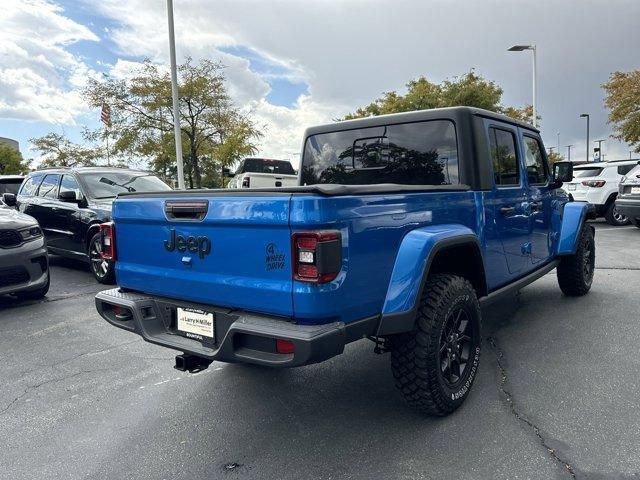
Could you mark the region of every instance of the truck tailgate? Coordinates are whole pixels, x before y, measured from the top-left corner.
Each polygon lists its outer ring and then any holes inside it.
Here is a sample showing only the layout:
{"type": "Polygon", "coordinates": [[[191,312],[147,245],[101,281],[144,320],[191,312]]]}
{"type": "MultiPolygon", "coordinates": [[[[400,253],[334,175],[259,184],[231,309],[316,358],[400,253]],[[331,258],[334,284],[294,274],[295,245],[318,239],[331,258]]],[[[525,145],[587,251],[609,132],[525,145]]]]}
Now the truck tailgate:
{"type": "Polygon", "coordinates": [[[277,315],[292,316],[292,279],[290,260],[290,194],[254,195],[247,191],[246,196],[208,196],[198,197],[181,195],[125,197],[115,201],[113,212],[115,227],[117,258],[116,268],[117,282],[121,287],[146,293],[219,306],[267,312],[277,315]],[[171,211],[174,206],[197,204],[207,209],[202,218],[188,214],[176,217],[171,211]]]}

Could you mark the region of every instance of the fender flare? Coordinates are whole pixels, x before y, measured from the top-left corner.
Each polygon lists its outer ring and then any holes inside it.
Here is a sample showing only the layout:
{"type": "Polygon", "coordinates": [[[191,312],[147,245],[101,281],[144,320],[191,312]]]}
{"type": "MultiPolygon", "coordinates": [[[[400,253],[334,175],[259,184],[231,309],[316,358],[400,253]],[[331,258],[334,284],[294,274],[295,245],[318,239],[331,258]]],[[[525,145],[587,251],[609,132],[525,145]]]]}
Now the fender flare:
{"type": "Polygon", "coordinates": [[[400,245],[391,276],[377,332],[378,336],[400,333],[409,331],[413,328],[418,307],[433,261],[438,253],[450,247],[464,245],[472,245],[477,248],[484,276],[484,265],[480,243],[476,234],[466,226],[454,224],[445,224],[414,229],[406,234],[400,245]]]}
{"type": "Polygon", "coordinates": [[[577,247],[577,242],[580,230],[595,207],[585,202],[567,202],[564,206],[558,243],[556,253],[557,256],[571,255],[575,254],[577,247]]]}

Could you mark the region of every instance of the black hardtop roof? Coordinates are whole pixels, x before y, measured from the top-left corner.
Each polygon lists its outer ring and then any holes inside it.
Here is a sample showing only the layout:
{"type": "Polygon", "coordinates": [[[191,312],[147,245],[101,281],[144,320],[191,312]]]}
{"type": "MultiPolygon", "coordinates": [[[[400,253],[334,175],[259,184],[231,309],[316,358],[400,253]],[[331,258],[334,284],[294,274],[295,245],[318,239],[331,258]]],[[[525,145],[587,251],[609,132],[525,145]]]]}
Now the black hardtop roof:
{"type": "Polygon", "coordinates": [[[498,113],[483,109],[473,107],[459,106],[453,107],[441,108],[373,116],[351,120],[346,120],[307,128],[304,137],[320,133],[324,133],[361,128],[401,123],[405,123],[441,119],[456,121],[464,117],[478,116],[493,119],[518,126],[536,132],[540,131],[529,124],[498,113]]]}
{"type": "Polygon", "coordinates": [[[86,167],[56,167],[39,169],[32,172],[29,174],[44,173],[67,173],[71,172],[76,173],[109,173],[126,171],[127,172],[136,173],[153,174],[152,172],[145,170],[114,167],[86,167]]]}

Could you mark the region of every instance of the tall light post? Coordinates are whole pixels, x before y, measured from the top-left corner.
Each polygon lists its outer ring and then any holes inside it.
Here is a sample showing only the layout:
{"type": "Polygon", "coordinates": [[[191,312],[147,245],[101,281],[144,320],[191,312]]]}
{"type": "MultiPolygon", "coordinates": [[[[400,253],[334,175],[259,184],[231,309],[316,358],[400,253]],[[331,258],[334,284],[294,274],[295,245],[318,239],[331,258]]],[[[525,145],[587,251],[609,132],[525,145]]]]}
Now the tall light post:
{"type": "Polygon", "coordinates": [[[537,90],[536,86],[537,78],[537,49],[536,45],[514,45],[507,50],[510,51],[518,51],[531,50],[533,53],[533,83],[532,81],[533,89],[532,105],[533,115],[533,126],[537,128],[537,115],[536,98],[537,90]]]}
{"type": "Polygon", "coordinates": [[[557,132],[557,150],[559,154],[560,151],[560,132],[557,132]]]}
{"type": "Polygon", "coordinates": [[[173,11],[173,0],[167,0],[169,40],[170,46],[171,79],[172,89],[172,97],[174,124],[175,145],[177,166],[178,188],[182,190],[185,189],[183,161],[181,136],[180,117],[178,89],[175,44],[174,24],[173,11]]]}
{"type": "Polygon", "coordinates": [[[574,145],[567,145],[568,151],[568,155],[567,160],[570,161],[571,159],[570,152],[571,154],[571,147],[574,145]]]}
{"type": "Polygon", "coordinates": [[[604,161],[604,157],[601,145],[603,145],[601,144],[607,140],[605,139],[601,139],[599,140],[595,140],[594,143],[598,143],[598,149],[599,159],[600,161],[604,161]]]}
{"type": "Polygon", "coordinates": [[[586,118],[586,162],[589,162],[589,138],[590,128],[589,124],[590,122],[590,118],[589,114],[585,113],[581,114],[580,113],[580,118],[586,118]]]}

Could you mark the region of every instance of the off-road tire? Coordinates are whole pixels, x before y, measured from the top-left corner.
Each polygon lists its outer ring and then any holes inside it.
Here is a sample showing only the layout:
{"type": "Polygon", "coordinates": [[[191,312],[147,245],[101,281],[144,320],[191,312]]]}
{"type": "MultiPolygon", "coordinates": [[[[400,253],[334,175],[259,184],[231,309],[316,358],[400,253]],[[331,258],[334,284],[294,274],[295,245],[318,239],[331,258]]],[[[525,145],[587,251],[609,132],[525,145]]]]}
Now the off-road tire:
{"type": "Polygon", "coordinates": [[[48,272],[47,277],[47,281],[44,286],[34,290],[31,290],[16,292],[15,295],[19,300],[35,300],[40,299],[46,296],[49,290],[50,286],[50,275],[48,272]]]}
{"type": "Polygon", "coordinates": [[[583,296],[590,290],[592,283],[595,270],[595,243],[593,230],[591,226],[583,224],[579,235],[577,248],[575,254],[561,257],[561,261],[557,268],[557,277],[560,288],[565,295],[570,296],[583,296]]]}
{"type": "MultiPolygon", "coordinates": [[[[469,281],[461,277],[448,274],[437,274],[430,277],[426,283],[417,314],[414,329],[410,332],[390,336],[391,365],[396,385],[411,408],[423,413],[439,416],[450,414],[462,404],[468,395],[476,375],[479,360],[481,339],[481,313],[475,290],[469,281]],[[451,385],[445,378],[447,370],[443,371],[442,356],[442,341],[446,336],[447,330],[452,315],[461,310],[465,315],[469,334],[467,363],[461,372],[462,366],[458,364],[459,381],[451,385]]],[[[447,360],[451,369],[451,357],[447,360]]],[[[458,362],[463,358],[459,355],[458,362]]]]}
{"type": "Polygon", "coordinates": [[[104,260],[103,263],[98,261],[98,257],[96,255],[100,253],[101,244],[100,233],[96,233],[91,239],[88,245],[88,252],[90,265],[89,266],[94,278],[100,283],[110,285],[115,283],[115,263],[104,260]],[[102,266],[106,264],[106,268],[102,266]]]}
{"type": "Polygon", "coordinates": [[[605,213],[605,219],[607,223],[613,226],[621,226],[628,225],[630,222],[629,218],[616,211],[615,203],[615,199],[611,201],[605,213]]]}

